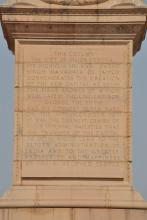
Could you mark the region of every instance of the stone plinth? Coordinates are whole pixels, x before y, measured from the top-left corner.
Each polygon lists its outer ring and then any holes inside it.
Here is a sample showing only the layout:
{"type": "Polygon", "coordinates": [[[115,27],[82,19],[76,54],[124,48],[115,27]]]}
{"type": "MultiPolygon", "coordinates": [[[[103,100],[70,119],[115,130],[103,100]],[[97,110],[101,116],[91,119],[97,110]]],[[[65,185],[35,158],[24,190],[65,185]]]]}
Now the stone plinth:
{"type": "Polygon", "coordinates": [[[134,209],[136,210],[124,209],[99,209],[94,208],[90,209],[76,208],[71,208],[73,209],[67,208],[23,208],[15,209],[17,208],[13,209],[0,209],[0,219],[5,220],[9,220],[7,219],[14,220],[19,219],[26,220],[24,219],[31,220],[59,220],[110,220],[139,220],[146,220],[147,218],[147,214],[144,210],[140,210],[134,209]]]}
{"type": "Polygon", "coordinates": [[[133,189],[132,178],[132,79],[132,58],[140,48],[146,32],[146,18],[147,10],[141,1],[115,1],[93,1],[66,1],[19,1],[11,2],[0,9],[1,18],[4,35],[7,41],[9,49],[15,54],[16,60],[15,95],[15,101],[14,150],[14,160],[13,164],[14,170],[12,190],[4,195],[0,202],[0,220],[35,219],[41,220],[52,219],[85,220],[104,219],[141,220],[145,220],[147,216],[147,204],[139,194],[133,189]]]}

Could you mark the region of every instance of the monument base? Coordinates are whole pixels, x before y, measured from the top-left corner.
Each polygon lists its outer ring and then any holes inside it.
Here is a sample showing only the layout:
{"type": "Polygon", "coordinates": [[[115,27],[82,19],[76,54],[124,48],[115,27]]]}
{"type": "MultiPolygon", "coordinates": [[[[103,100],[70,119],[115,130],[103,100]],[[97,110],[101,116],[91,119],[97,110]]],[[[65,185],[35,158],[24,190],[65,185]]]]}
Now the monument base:
{"type": "Polygon", "coordinates": [[[126,186],[95,186],[91,187],[91,186],[75,185],[71,185],[61,186],[54,185],[50,186],[14,186],[11,192],[6,193],[4,197],[0,201],[0,208],[14,208],[31,207],[35,208],[40,207],[68,207],[76,208],[80,207],[87,208],[92,208],[96,207],[101,208],[122,208],[133,209],[131,208],[140,209],[147,209],[147,204],[140,195],[140,194],[134,191],[132,187],[126,186]]]}
{"type": "Polygon", "coordinates": [[[84,208],[33,208],[13,208],[15,209],[9,208],[5,208],[7,209],[0,209],[0,220],[17,220],[15,219],[28,220],[69,220],[146,220],[147,218],[147,210],[129,209],[111,209],[91,208],[92,209],[84,208]]]}

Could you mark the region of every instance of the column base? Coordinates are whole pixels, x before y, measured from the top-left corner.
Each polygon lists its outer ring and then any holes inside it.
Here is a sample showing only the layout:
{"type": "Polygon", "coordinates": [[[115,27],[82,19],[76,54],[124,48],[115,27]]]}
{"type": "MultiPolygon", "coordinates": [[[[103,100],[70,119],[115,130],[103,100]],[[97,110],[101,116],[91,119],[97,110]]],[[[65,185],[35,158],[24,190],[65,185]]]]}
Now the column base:
{"type": "Polygon", "coordinates": [[[0,209],[0,220],[29,220],[146,220],[147,218],[147,210],[129,209],[115,209],[89,208],[91,209],[85,208],[34,208],[9,208],[7,209],[0,209]]]}
{"type": "Polygon", "coordinates": [[[147,209],[147,204],[140,195],[140,194],[134,191],[133,188],[126,186],[79,186],[72,185],[70,186],[13,186],[12,190],[4,195],[4,196],[0,201],[0,207],[2,208],[31,207],[35,208],[40,207],[69,207],[76,208],[80,207],[85,208],[96,208],[94,207],[103,208],[116,208],[133,209],[131,208],[140,209],[147,209]]]}

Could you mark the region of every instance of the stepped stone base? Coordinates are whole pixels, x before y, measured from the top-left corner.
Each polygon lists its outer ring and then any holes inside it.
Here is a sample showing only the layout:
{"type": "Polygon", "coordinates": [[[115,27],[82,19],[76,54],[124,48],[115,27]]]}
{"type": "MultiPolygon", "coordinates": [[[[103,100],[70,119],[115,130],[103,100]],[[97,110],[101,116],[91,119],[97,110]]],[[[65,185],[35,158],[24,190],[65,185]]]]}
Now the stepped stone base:
{"type": "Polygon", "coordinates": [[[0,220],[147,220],[147,204],[140,195],[140,194],[134,191],[132,187],[126,186],[92,186],[78,186],[74,185],[68,186],[59,186],[13,186],[10,192],[7,192],[0,200],[0,220]]]}
{"type": "Polygon", "coordinates": [[[13,208],[15,209],[9,208],[11,209],[0,209],[0,220],[52,220],[146,220],[147,218],[147,210],[129,209],[107,209],[91,208],[93,209],[83,208],[13,208]]]}
{"type": "Polygon", "coordinates": [[[109,208],[116,209],[114,208],[121,209],[147,209],[147,203],[143,199],[139,193],[135,192],[133,188],[128,186],[96,186],[96,185],[92,187],[87,185],[83,186],[77,185],[66,186],[62,185],[63,186],[52,185],[54,186],[13,186],[11,191],[6,193],[0,200],[0,208],[29,208],[27,207],[34,208],[38,208],[50,207],[54,208],[58,207],[67,208],[79,208],[83,207],[84,208],[109,208]]]}
{"type": "Polygon", "coordinates": [[[94,187],[82,186],[83,187],[77,186],[23,186],[13,186],[12,190],[4,195],[0,200],[0,220],[67,220],[147,220],[147,203],[143,201],[142,197],[130,187],[120,186],[122,187],[108,186],[103,187],[97,186],[94,187]]]}

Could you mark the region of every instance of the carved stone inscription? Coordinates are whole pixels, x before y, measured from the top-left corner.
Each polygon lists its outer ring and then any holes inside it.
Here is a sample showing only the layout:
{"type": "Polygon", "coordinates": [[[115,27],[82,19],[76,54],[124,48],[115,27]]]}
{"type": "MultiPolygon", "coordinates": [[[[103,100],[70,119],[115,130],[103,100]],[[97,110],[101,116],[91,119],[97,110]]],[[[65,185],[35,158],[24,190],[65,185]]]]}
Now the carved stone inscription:
{"type": "Polygon", "coordinates": [[[22,45],[21,47],[22,52],[19,57],[18,55],[16,58],[16,62],[19,63],[59,63],[66,64],[64,63],[89,64],[107,64],[116,63],[118,64],[131,63],[131,50],[132,48],[128,45],[120,43],[115,44],[115,46],[111,43],[105,44],[101,43],[93,45],[88,45],[88,43],[84,45],[75,45],[77,44],[71,45],[67,45],[67,41],[66,44],[62,45],[42,45],[38,44],[34,45],[22,45]],[[117,54],[114,57],[113,54],[117,54]]]}
{"type": "Polygon", "coordinates": [[[110,161],[123,161],[129,159],[129,155],[126,155],[127,148],[130,148],[130,139],[126,137],[127,138],[119,137],[71,137],[51,136],[25,136],[21,137],[15,137],[15,148],[22,148],[22,155],[20,154],[17,155],[16,160],[73,160],[89,160],[110,161]]]}
{"type": "Polygon", "coordinates": [[[116,178],[125,179],[127,175],[130,160],[131,112],[131,49],[130,44],[118,42],[113,44],[109,42],[106,43],[97,44],[83,43],[64,45],[43,45],[42,43],[34,45],[25,44],[19,45],[19,52],[16,58],[17,74],[16,82],[15,129],[15,160],[20,161],[22,166],[22,176],[23,180],[30,178],[94,178],[116,178]]]}
{"type": "Polygon", "coordinates": [[[91,88],[26,88],[22,89],[17,89],[16,111],[35,111],[33,112],[40,111],[44,112],[51,111],[113,111],[126,112],[130,111],[130,93],[131,93],[129,89],[121,89],[91,88]]]}
{"type": "Polygon", "coordinates": [[[63,64],[61,63],[34,63],[16,64],[17,71],[16,86],[23,87],[80,87],[131,87],[130,70],[130,64],[82,64],[76,63],[78,64],[68,63],[63,64]]]}
{"type": "Polygon", "coordinates": [[[47,135],[80,136],[130,136],[130,129],[129,125],[130,119],[129,115],[125,113],[115,113],[82,112],[83,113],[77,112],[63,112],[39,113],[33,112],[35,113],[16,113],[16,117],[15,132],[16,135],[47,135]]]}

